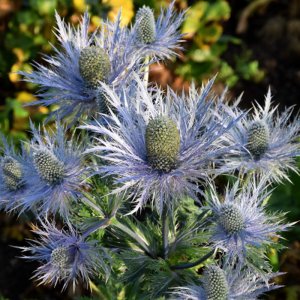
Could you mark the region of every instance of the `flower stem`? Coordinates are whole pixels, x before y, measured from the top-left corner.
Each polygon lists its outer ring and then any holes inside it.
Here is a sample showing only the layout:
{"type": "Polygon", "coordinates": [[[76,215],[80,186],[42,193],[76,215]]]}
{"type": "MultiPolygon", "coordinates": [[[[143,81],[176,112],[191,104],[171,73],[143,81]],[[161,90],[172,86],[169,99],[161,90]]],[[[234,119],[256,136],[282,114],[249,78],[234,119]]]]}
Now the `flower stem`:
{"type": "Polygon", "coordinates": [[[82,238],[85,239],[87,236],[101,228],[103,228],[109,225],[110,223],[111,218],[107,218],[103,219],[98,222],[97,222],[89,228],[82,234],[82,238]]]}
{"type": "Polygon", "coordinates": [[[145,70],[144,77],[143,81],[144,83],[146,88],[148,87],[149,77],[149,67],[150,57],[148,56],[147,55],[144,62],[146,66],[145,67],[144,72],[145,70]]]}
{"type": "Polygon", "coordinates": [[[189,263],[185,263],[169,267],[173,270],[178,270],[190,268],[194,267],[202,263],[212,256],[215,252],[215,250],[211,250],[211,251],[207,253],[207,254],[196,261],[194,262],[189,263]]]}
{"type": "Polygon", "coordinates": [[[166,206],[164,205],[162,213],[162,235],[163,253],[163,258],[166,259],[168,255],[169,248],[168,241],[169,228],[168,227],[168,212],[166,206]]]}

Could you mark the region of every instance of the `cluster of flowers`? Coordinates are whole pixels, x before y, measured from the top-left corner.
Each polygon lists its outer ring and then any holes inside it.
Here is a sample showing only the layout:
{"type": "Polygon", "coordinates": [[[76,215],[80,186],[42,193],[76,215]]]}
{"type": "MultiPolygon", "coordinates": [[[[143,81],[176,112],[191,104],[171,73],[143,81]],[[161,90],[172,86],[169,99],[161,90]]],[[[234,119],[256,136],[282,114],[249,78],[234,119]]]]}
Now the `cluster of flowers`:
{"type": "MultiPolygon", "coordinates": [[[[180,287],[168,289],[164,296],[174,299],[205,299],[209,300],[236,299],[255,299],[264,292],[279,287],[268,281],[276,275],[267,268],[261,269],[252,261],[253,253],[264,259],[266,249],[280,233],[293,224],[285,224],[279,214],[270,215],[265,208],[271,192],[269,186],[288,178],[288,170],[298,171],[294,159],[300,155],[299,131],[300,127],[299,119],[290,120],[292,108],[286,109],[281,115],[272,104],[270,91],[266,94],[264,107],[255,103],[252,111],[244,111],[238,107],[240,99],[230,105],[225,100],[225,92],[219,97],[212,95],[213,78],[199,90],[193,84],[188,92],[176,93],[169,88],[165,91],[154,85],[148,85],[148,68],[151,63],[174,56],[182,38],[178,30],[185,13],[175,14],[173,2],[156,20],[151,9],[147,7],[139,8],[134,26],[125,29],[120,26],[120,14],[114,23],[103,23],[100,30],[89,36],[89,19],[86,13],[78,30],[69,26],[57,15],[57,36],[62,49],[54,48],[55,54],[44,59],[49,65],[36,64],[36,71],[23,74],[26,80],[41,85],[38,105],[55,105],[59,107],[51,116],[56,118],[55,131],[32,127],[32,142],[24,142],[20,154],[3,138],[0,178],[0,208],[8,212],[23,213],[30,209],[39,219],[40,227],[34,227],[34,231],[41,239],[30,241],[30,246],[22,248],[26,259],[42,262],[34,276],[38,281],[55,285],[62,281],[64,289],[71,283],[75,286],[79,279],[89,284],[91,275],[102,273],[108,280],[111,269],[110,250],[100,245],[102,241],[93,239],[93,233],[107,226],[118,213],[119,204],[102,218],[84,230],[73,219],[74,208],[86,203],[101,214],[102,210],[85,195],[92,189],[90,178],[98,175],[112,179],[113,184],[109,186],[109,193],[123,199],[129,209],[125,214],[136,214],[149,206],[162,222],[163,257],[166,262],[171,252],[170,241],[173,220],[184,198],[188,197],[194,200],[200,214],[205,213],[205,225],[195,225],[188,235],[207,235],[207,240],[202,247],[211,251],[195,262],[169,266],[180,278],[180,270],[203,264],[205,268],[200,281],[189,284],[183,281],[180,287]],[[235,178],[235,183],[227,186],[224,195],[218,195],[213,179],[220,175],[229,175],[235,178]],[[59,229],[50,217],[58,214],[67,228],[59,229]],[[79,123],[81,134],[70,133],[72,125],[79,123]],[[62,119],[69,121],[67,126],[62,124],[62,119]]],[[[118,227],[140,244],[145,253],[155,260],[148,241],[119,222],[118,227]]]]}

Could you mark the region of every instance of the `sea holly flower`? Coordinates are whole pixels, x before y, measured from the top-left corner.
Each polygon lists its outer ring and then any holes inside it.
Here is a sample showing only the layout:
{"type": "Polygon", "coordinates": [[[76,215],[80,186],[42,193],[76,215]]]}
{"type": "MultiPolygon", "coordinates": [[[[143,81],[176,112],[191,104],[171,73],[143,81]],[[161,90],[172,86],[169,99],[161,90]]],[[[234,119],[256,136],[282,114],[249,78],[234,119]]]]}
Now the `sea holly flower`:
{"type": "Polygon", "coordinates": [[[68,141],[66,130],[61,124],[56,123],[56,132],[44,128],[43,130],[37,129],[32,125],[31,126],[33,137],[30,144],[30,158],[25,167],[25,177],[26,183],[29,188],[22,199],[22,211],[29,209],[37,209],[37,213],[58,213],[66,220],[68,220],[69,211],[72,202],[76,200],[80,195],[80,189],[83,189],[82,181],[83,183],[86,167],[82,166],[84,161],[83,154],[83,144],[72,136],[68,141]]]}
{"type": "Polygon", "coordinates": [[[246,258],[249,247],[254,247],[259,248],[271,243],[272,237],[279,237],[278,233],[288,228],[293,224],[284,224],[280,216],[268,214],[264,205],[264,201],[271,194],[267,189],[266,183],[267,177],[258,184],[253,180],[248,180],[247,185],[241,187],[243,183],[238,180],[231,188],[227,187],[223,200],[212,186],[208,197],[207,195],[208,206],[212,211],[213,215],[211,229],[211,241],[215,246],[224,250],[229,261],[237,257],[242,261],[246,258]]]}
{"type": "MultiPolygon", "coordinates": [[[[233,154],[226,157],[222,171],[225,172],[231,172],[238,170],[240,174],[244,175],[251,172],[261,177],[269,174],[269,181],[279,182],[283,179],[288,179],[287,170],[298,172],[295,163],[295,158],[300,155],[300,144],[299,140],[300,124],[298,114],[292,122],[290,119],[292,112],[292,106],[280,114],[277,111],[277,106],[272,107],[271,94],[270,89],[265,98],[265,106],[263,107],[257,103],[253,106],[254,114],[249,113],[242,119],[231,129],[230,134],[231,138],[226,141],[231,140],[230,144],[238,145],[237,151],[233,154]]],[[[241,114],[241,110],[237,106],[238,103],[231,106],[224,106],[225,115],[229,115],[233,118],[241,114]]]]}
{"type": "Polygon", "coordinates": [[[219,146],[218,138],[232,126],[234,121],[226,128],[217,124],[210,109],[213,101],[207,101],[208,91],[211,86],[211,82],[199,92],[193,86],[187,95],[178,96],[169,89],[165,95],[158,88],[148,91],[140,80],[136,77],[136,93],[133,98],[124,91],[124,99],[120,99],[114,92],[106,88],[106,93],[111,104],[118,113],[107,117],[107,124],[88,125],[80,127],[89,130],[99,135],[95,138],[95,145],[85,152],[98,154],[106,164],[99,167],[98,173],[108,176],[113,176],[117,185],[113,192],[127,191],[133,198],[136,206],[132,212],[137,211],[146,205],[148,199],[160,214],[164,206],[171,209],[176,201],[187,195],[197,200],[196,195],[199,191],[198,184],[199,179],[204,183],[214,171],[210,165],[211,161],[218,162],[219,157],[229,149],[219,146]]]}
{"type": "Polygon", "coordinates": [[[5,138],[2,138],[2,155],[0,159],[0,208],[2,208],[6,211],[9,211],[16,206],[20,205],[20,201],[27,189],[24,173],[24,165],[28,157],[26,151],[22,148],[20,154],[15,151],[13,145],[10,145],[5,138]]]}
{"type": "Polygon", "coordinates": [[[174,14],[174,7],[175,1],[173,1],[166,10],[161,9],[161,14],[156,21],[152,9],[146,6],[141,7],[137,12],[135,24],[133,28],[135,39],[136,47],[143,53],[144,57],[151,56],[159,60],[169,58],[175,55],[175,50],[182,48],[178,45],[182,40],[183,35],[179,33],[179,28],[185,16],[185,11],[178,14],[174,14]]]}
{"type": "Polygon", "coordinates": [[[39,100],[32,103],[29,105],[42,105],[49,106],[53,104],[60,106],[56,111],[49,115],[64,119],[68,116],[72,124],[86,114],[89,116],[94,115],[95,111],[105,111],[105,98],[101,90],[101,82],[105,82],[115,89],[124,85],[130,76],[132,70],[138,69],[141,55],[134,47],[133,37],[130,36],[129,30],[120,26],[120,13],[114,23],[104,22],[101,26],[101,30],[90,35],[88,34],[90,21],[86,12],[81,23],[77,29],[67,24],[56,14],[57,27],[56,34],[62,49],[54,48],[55,55],[51,56],[45,56],[44,59],[48,66],[43,65],[39,63],[34,63],[35,69],[32,73],[20,72],[24,76],[26,81],[38,84],[40,87],[39,100]]]}
{"type": "Polygon", "coordinates": [[[41,284],[50,284],[55,286],[59,283],[63,283],[63,289],[66,289],[69,284],[73,284],[73,290],[80,279],[83,282],[88,286],[91,277],[101,272],[107,279],[110,271],[108,264],[109,257],[104,248],[97,245],[96,241],[87,241],[70,225],[64,229],[58,229],[54,224],[47,220],[41,222],[41,227],[33,227],[33,232],[38,236],[38,240],[31,240],[30,245],[26,247],[20,247],[24,253],[29,253],[22,257],[31,261],[39,261],[41,264],[35,272],[33,278],[41,284]]]}
{"type": "MultiPolygon", "coordinates": [[[[280,286],[265,281],[265,278],[244,267],[238,267],[234,268],[231,266],[227,266],[223,269],[216,265],[212,265],[205,268],[201,281],[201,285],[176,288],[172,295],[171,299],[176,300],[251,300],[258,299],[258,297],[269,291],[279,288],[280,286]]],[[[280,274],[272,273],[267,276],[268,281],[280,274]]]]}

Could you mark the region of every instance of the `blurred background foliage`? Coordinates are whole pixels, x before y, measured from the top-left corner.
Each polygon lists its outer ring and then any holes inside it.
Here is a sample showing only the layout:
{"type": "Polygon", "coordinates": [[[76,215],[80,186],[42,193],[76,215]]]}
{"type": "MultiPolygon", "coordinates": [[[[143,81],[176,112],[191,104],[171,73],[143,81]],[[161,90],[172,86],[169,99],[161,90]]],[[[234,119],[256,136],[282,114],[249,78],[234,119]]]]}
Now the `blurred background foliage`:
{"type": "MultiPolygon", "coordinates": [[[[232,99],[245,90],[243,105],[248,108],[252,100],[263,101],[263,96],[270,85],[274,94],[274,99],[281,107],[298,104],[295,111],[299,110],[300,59],[300,0],[214,0],[200,1],[176,0],[176,10],[188,8],[187,17],[181,29],[185,36],[184,51],[179,52],[177,60],[151,66],[150,79],[157,82],[162,86],[170,85],[177,90],[188,87],[192,79],[199,85],[218,72],[217,83],[215,87],[216,93],[220,93],[225,86],[229,87],[228,97],[232,99]]],[[[57,42],[53,30],[55,26],[55,10],[68,21],[76,26],[80,21],[80,17],[84,11],[88,10],[91,16],[91,32],[100,26],[103,19],[113,19],[122,6],[122,22],[125,26],[131,23],[138,8],[144,5],[151,6],[158,15],[161,6],[165,7],[171,2],[166,0],[35,0],[0,0],[0,131],[5,135],[9,135],[17,142],[28,137],[29,118],[36,122],[42,122],[49,112],[49,108],[23,106],[36,99],[37,86],[22,81],[16,72],[20,70],[32,71],[32,61],[42,62],[42,54],[51,54],[51,44],[56,46],[57,42]]],[[[14,257],[20,254],[17,250],[10,248],[9,244],[22,244],[25,238],[31,237],[27,220],[2,215],[0,217],[0,299],[68,299],[69,295],[43,288],[37,288],[28,280],[35,265],[22,262],[14,257]]],[[[269,299],[286,299],[291,300],[300,299],[300,226],[296,225],[293,230],[285,235],[287,249],[279,255],[274,249],[269,255],[274,268],[289,273],[279,282],[288,286],[272,294],[269,299]]],[[[300,176],[292,175],[293,184],[285,183],[276,189],[270,203],[271,209],[291,211],[287,216],[290,221],[300,220],[300,176]]]]}

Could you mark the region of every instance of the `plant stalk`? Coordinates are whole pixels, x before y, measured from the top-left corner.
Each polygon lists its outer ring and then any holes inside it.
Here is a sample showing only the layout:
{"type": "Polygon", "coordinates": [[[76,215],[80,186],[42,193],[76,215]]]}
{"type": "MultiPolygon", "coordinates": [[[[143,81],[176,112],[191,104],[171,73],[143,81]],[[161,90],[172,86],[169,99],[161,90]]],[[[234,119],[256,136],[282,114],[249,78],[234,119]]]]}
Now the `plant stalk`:
{"type": "Polygon", "coordinates": [[[169,267],[173,270],[180,270],[194,267],[202,263],[212,256],[214,254],[215,250],[211,250],[211,251],[207,253],[207,254],[196,261],[195,262],[187,263],[180,264],[169,267]]]}
{"type": "Polygon", "coordinates": [[[163,253],[163,258],[166,259],[168,255],[169,248],[168,239],[169,230],[168,217],[168,211],[165,205],[164,205],[162,213],[162,235],[163,253]]]}

